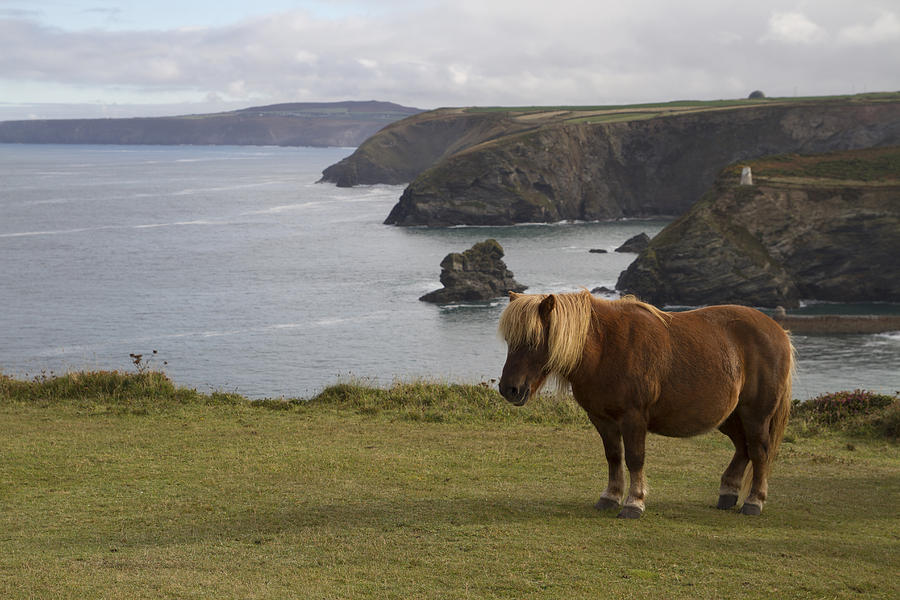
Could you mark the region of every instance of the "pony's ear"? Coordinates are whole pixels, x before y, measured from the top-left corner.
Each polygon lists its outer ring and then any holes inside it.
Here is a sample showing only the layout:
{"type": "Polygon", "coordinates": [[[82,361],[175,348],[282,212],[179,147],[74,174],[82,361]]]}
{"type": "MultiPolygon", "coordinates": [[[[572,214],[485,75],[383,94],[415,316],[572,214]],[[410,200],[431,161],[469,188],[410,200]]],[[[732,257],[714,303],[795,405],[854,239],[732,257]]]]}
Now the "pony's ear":
{"type": "Polygon", "coordinates": [[[548,294],[541,302],[538,309],[539,315],[543,321],[549,321],[550,314],[551,314],[555,306],[556,300],[555,296],[552,294],[548,294]]]}
{"type": "Polygon", "coordinates": [[[512,301],[516,299],[522,295],[513,291],[509,291],[509,300],[512,301]]]}

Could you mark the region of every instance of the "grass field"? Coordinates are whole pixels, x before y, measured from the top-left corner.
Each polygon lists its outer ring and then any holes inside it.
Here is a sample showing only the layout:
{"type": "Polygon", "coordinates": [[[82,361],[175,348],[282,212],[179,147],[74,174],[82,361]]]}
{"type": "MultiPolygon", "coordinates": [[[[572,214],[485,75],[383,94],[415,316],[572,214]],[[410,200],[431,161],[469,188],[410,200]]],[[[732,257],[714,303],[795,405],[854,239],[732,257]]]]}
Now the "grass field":
{"type": "Polygon", "coordinates": [[[335,386],[309,401],[252,403],[232,395],[209,396],[175,388],[160,375],[91,374],[23,383],[0,375],[0,598],[776,598],[900,598],[900,451],[896,443],[803,426],[790,430],[771,479],[770,499],[761,518],[715,510],[719,476],[731,453],[725,436],[712,434],[688,440],[650,437],[647,464],[651,492],[641,521],[618,520],[591,507],[606,482],[600,439],[570,401],[544,398],[517,410],[486,387],[410,384],[379,391],[351,384],[335,386]]]}
{"type": "Polygon", "coordinates": [[[468,107],[463,110],[470,113],[503,113],[515,117],[526,117],[530,120],[538,119],[543,115],[546,121],[556,121],[570,123],[596,123],[641,120],[666,115],[748,107],[763,105],[796,104],[859,103],[896,102],[900,97],[900,92],[879,92],[866,94],[812,97],[778,97],[758,99],[745,98],[714,100],[688,100],[622,105],[602,105],[520,106],[504,106],[468,107]]]}

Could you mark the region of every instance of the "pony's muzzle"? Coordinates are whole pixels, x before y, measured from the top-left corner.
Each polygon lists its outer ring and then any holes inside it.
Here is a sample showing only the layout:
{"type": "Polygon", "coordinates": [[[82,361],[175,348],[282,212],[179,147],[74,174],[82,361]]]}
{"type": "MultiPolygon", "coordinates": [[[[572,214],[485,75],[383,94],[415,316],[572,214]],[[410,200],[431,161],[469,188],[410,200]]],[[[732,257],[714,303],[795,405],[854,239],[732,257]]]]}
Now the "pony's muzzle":
{"type": "Polygon", "coordinates": [[[526,383],[520,386],[510,385],[505,385],[501,381],[499,388],[500,393],[507,401],[516,406],[521,406],[526,403],[530,395],[530,386],[526,383]]]}

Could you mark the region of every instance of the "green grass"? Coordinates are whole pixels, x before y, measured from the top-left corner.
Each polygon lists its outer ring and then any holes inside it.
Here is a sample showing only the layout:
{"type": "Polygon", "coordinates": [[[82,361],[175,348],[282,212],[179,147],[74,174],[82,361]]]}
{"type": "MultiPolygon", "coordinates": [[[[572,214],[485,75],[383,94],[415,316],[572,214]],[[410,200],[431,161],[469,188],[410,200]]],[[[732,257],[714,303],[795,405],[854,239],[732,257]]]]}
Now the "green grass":
{"type": "Polygon", "coordinates": [[[865,94],[826,96],[788,97],[775,97],[760,99],[750,99],[746,98],[711,100],[686,100],[618,105],[570,105],[548,106],[503,106],[469,107],[464,110],[468,112],[482,112],[535,113],[563,111],[577,112],[618,111],[633,109],[687,109],[722,108],[768,104],[800,103],[843,102],[894,102],[900,100],[900,92],[878,92],[865,94]]]}
{"type": "Polygon", "coordinates": [[[583,123],[606,123],[621,122],[651,119],[659,116],[663,113],[653,112],[633,113],[625,112],[623,113],[611,113],[591,116],[581,117],[566,120],[566,123],[574,124],[583,123]]]}
{"type": "Polygon", "coordinates": [[[893,598],[899,595],[897,548],[900,531],[900,454],[897,445],[840,431],[796,431],[787,437],[770,483],[770,502],[759,519],[714,509],[720,473],[731,454],[726,437],[716,434],[685,440],[650,437],[647,464],[651,491],[644,519],[624,522],[590,508],[602,489],[605,468],[598,436],[568,399],[544,398],[522,409],[511,408],[487,387],[413,383],[375,390],[360,383],[341,383],[308,400],[251,402],[232,395],[207,395],[174,387],[161,376],[96,373],[26,382],[0,378],[0,598],[586,598],[590,597],[669,598],[893,598]]]}

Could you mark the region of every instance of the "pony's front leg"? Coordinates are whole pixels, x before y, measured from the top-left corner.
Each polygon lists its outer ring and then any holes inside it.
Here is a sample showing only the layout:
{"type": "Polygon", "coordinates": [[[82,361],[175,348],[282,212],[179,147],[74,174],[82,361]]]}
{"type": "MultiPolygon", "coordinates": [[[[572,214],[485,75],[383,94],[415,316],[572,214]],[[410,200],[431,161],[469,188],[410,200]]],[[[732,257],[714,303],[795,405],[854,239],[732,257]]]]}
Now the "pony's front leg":
{"type": "Polygon", "coordinates": [[[622,437],[618,427],[614,422],[601,419],[592,415],[588,416],[602,438],[605,455],[608,465],[608,484],[593,508],[599,510],[605,510],[619,507],[623,499],[625,488],[625,474],[623,460],[622,437]]]}
{"type": "Polygon", "coordinates": [[[647,426],[643,419],[636,415],[627,415],[622,423],[621,428],[623,438],[626,464],[629,472],[630,480],[629,492],[618,518],[640,518],[644,512],[647,489],[644,473],[645,445],[647,426]]]}

